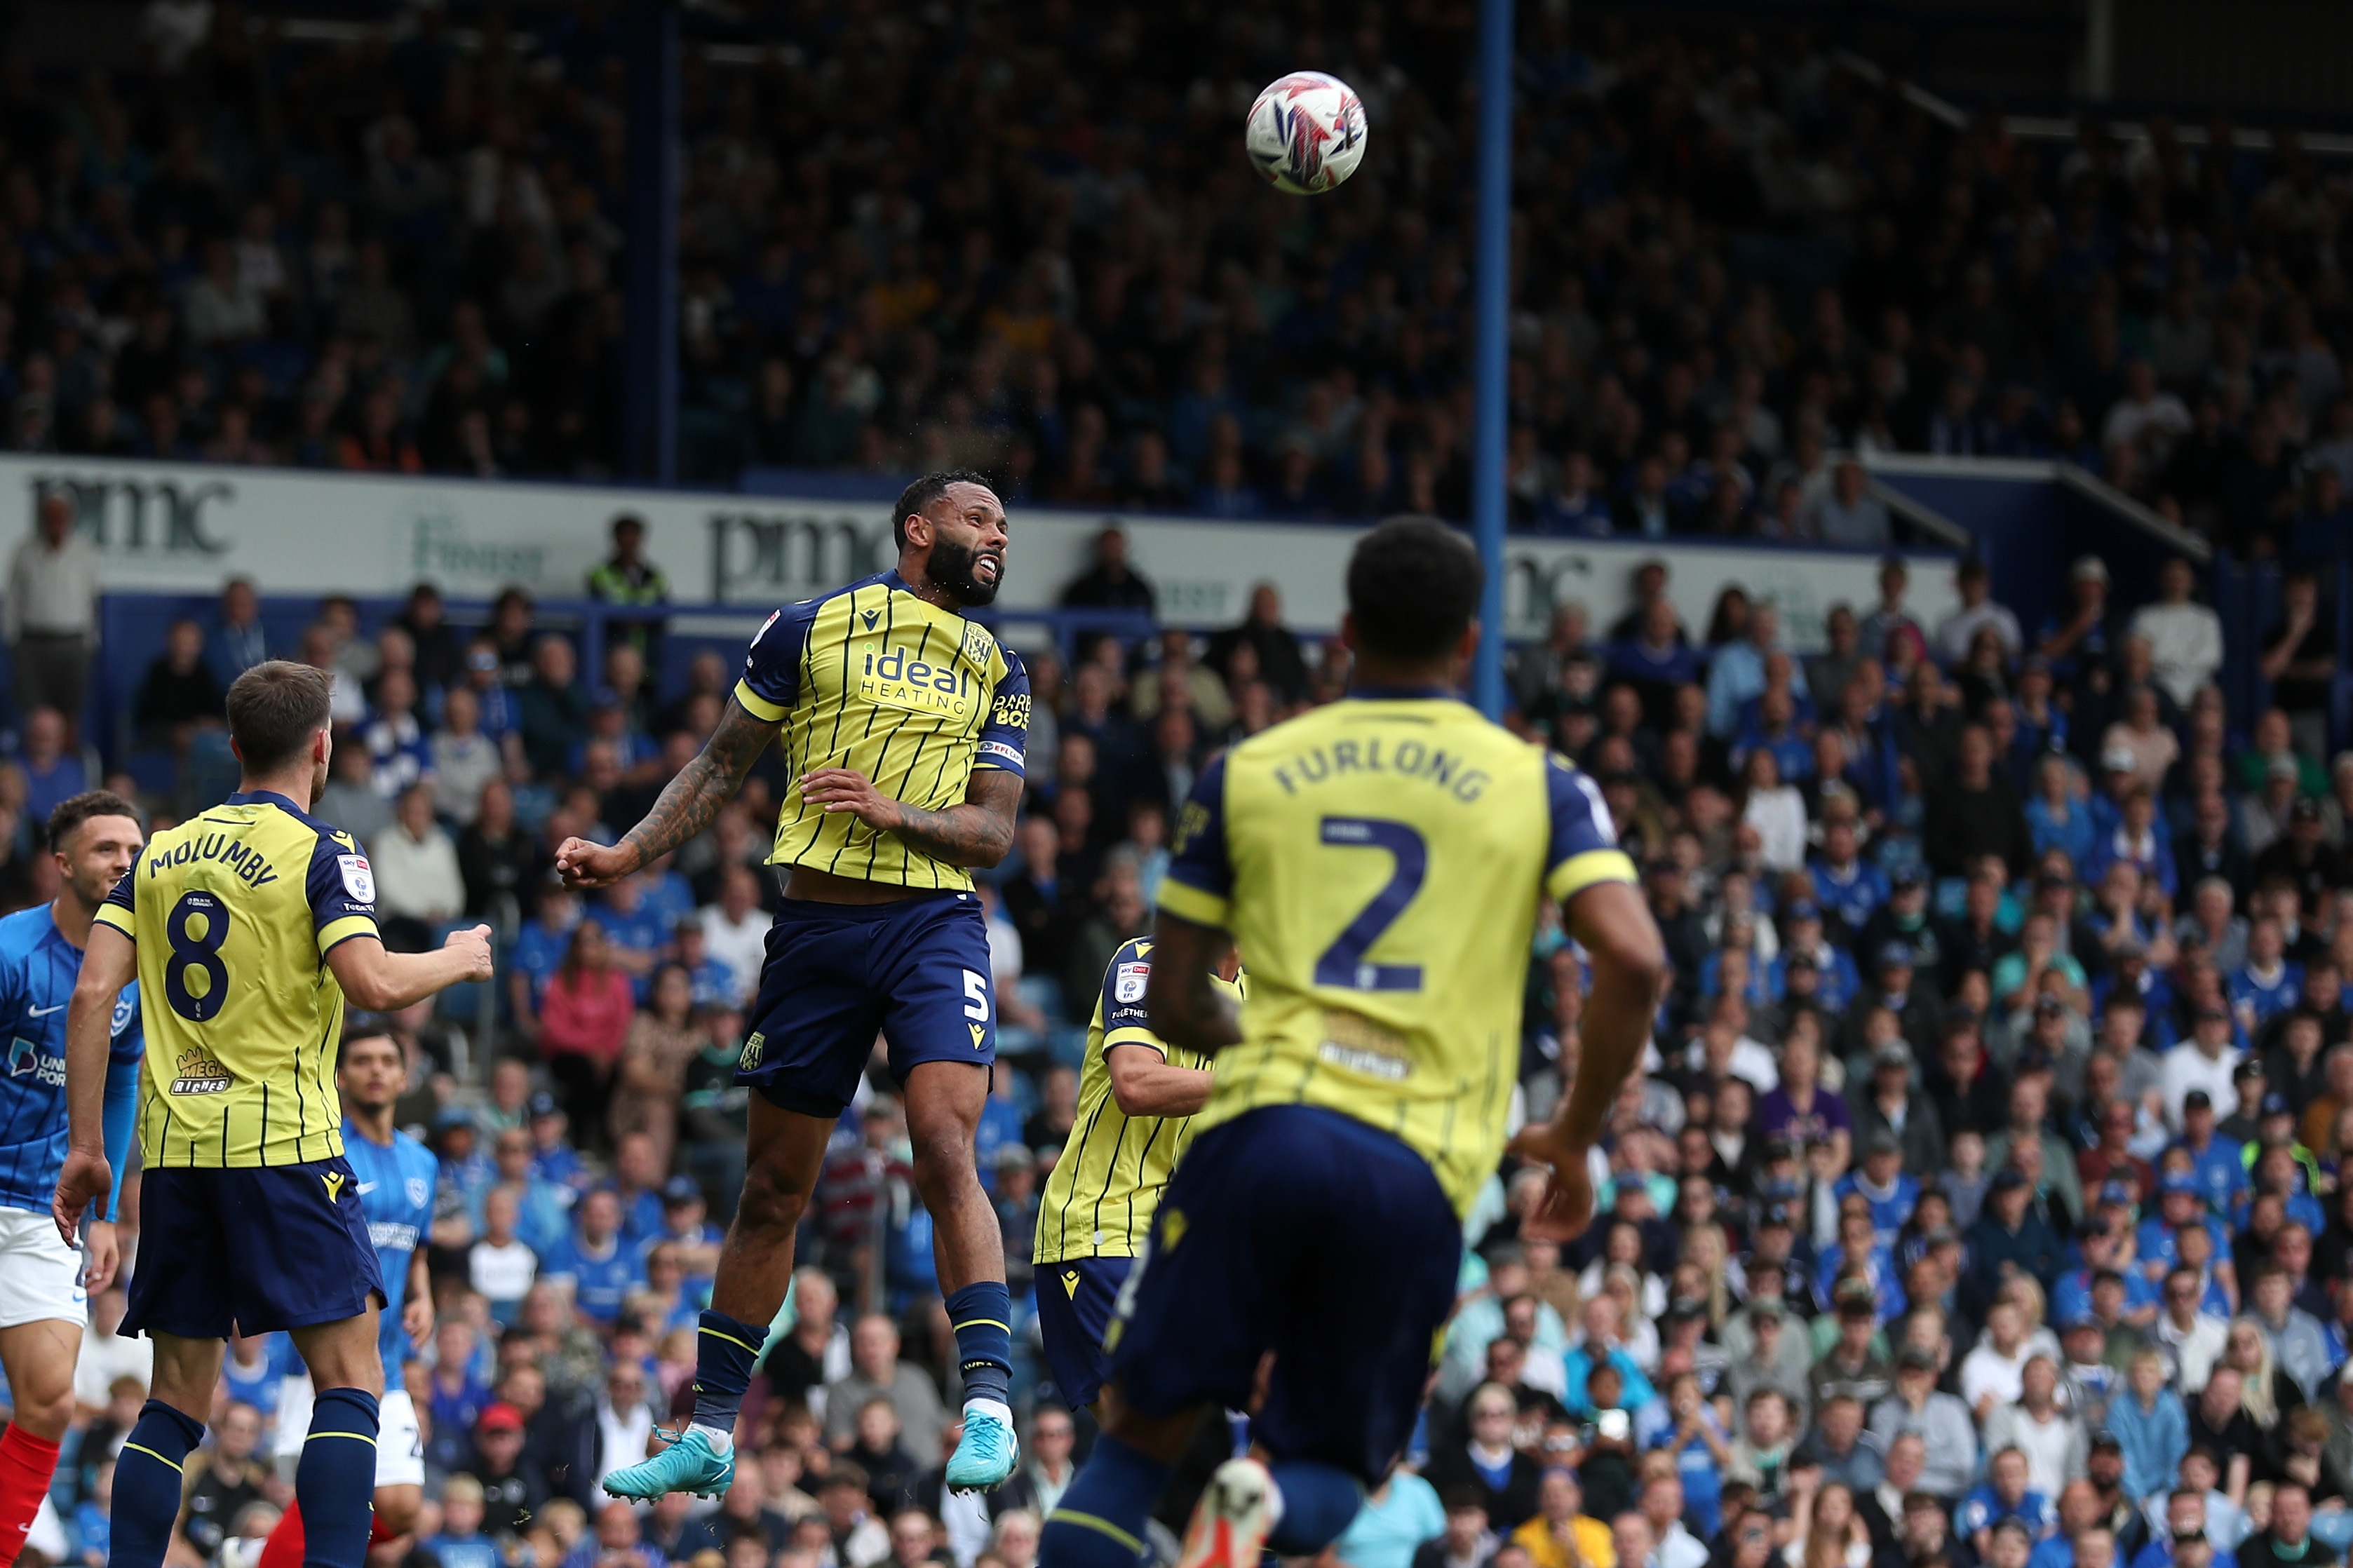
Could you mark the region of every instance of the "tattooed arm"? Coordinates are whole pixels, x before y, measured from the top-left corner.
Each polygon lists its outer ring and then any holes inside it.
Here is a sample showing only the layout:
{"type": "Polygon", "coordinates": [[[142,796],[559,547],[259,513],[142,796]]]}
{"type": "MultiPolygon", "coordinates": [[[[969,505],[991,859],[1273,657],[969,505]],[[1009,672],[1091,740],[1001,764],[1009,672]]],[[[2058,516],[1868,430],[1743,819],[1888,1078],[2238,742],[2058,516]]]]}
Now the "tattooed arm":
{"type": "Polygon", "coordinates": [[[986,868],[997,865],[1010,850],[1025,780],[1018,773],[993,768],[976,770],[969,778],[965,803],[942,810],[924,810],[890,797],[856,770],[826,767],[807,773],[800,780],[801,798],[831,813],[849,812],[876,830],[892,833],[913,848],[945,865],[986,868]]]}
{"type": "Polygon", "coordinates": [[[714,731],[701,752],[672,779],[645,818],[613,847],[602,847],[580,838],[569,838],[557,849],[556,865],[568,885],[584,888],[607,887],[702,832],[738,789],[776,731],[776,725],[754,716],[731,695],[714,731]]]}

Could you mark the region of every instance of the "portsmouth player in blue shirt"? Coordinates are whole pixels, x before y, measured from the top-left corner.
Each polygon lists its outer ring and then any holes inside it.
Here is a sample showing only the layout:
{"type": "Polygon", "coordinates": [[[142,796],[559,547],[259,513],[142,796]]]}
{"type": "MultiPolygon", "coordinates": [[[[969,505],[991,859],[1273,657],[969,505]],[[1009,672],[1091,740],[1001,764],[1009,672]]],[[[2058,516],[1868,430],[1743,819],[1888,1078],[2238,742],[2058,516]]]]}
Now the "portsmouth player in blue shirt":
{"type": "MultiPolygon", "coordinates": [[[[438,1162],[428,1148],[394,1125],[394,1107],[406,1084],[407,1063],[382,1016],[356,1013],[347,1017],[336,1082],[343,1107],[343,1141],[378,1264],[386,1301],[377,1329],[385,1374],[375,1456],[370,1557],[386,1562],[403,1558],[420,1508],[424,1473],[424,1439],[403,1371],[414,1350],[431,1339],[435,1319],[422,1242],[431,1224],[438,1162]]],[[[265,1544],[257,1568],[301,1568],[305,1551],[300,1502],[289,1506],[265,1544]]],[[[278,1413],[281,1430],[308,1429],[312,1392],[307,1373],[290,1378],[278,1413]]]]}
{"type": "MultiPolygon", "coordinates": [[[[72,1408],[72,1374],[86,1319],[86,1293],[104,1289],[115,1272],[118,1256],[111,1202],[89,1228],[86,1257],[63,1242],[47,1210],[69,1146],[65,1073],[67,1009],[95,912],[144,842],[135,806],[110,792],[86,792],[58,804],[47,827],[61,885],[52,902],[0,919],[0,1037],[5,1040],[5,1076],[0,1076],[0,1361],[12,1398],[13,1422],[0,1437],[0,1565],[14,1562],[47,1490],[72,1408]]],[[[104,1102],[104,1140],[113,1161],[123,1159],[132,1134],[142,1045],[136,984],[124,987],[114,1005],[104,1102]]]]}

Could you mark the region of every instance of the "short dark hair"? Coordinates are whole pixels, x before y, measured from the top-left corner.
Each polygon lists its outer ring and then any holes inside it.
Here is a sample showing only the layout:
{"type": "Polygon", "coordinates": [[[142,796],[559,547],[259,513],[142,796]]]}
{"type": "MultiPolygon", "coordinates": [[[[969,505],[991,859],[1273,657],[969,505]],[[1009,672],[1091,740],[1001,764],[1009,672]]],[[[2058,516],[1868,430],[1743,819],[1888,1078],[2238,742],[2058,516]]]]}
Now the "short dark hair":
{"type": "Polygon", "coordinates": [[[247,669],[232,685],[225,700],[228,728],[247,773],[257,775],[270,773],[292,761],[332,720],[331,686],[327,673],[313,667],[285,660],[269,660],[247,669]]]}
{"type": "Polygon", "coordinates": [[[1465,537],[1433,517],[1409,515],[1388,519],[1359,540],[1352,554],[1346,575],[1347,600],[1360,648],[1377,657],[1411,661],[1440,658],[1453,647],[1477,614],[1484,579],[1478,552],[1465,537]]]}
{"type": "Polygon", "coordinates": [[[961,483],[974,484],[995,490],[987,478],[977,470],[956,468],[926,474],[909,484],[901,493],[896,503],[892,522],[894,545],[902,551],[906,545],[905,521],[908,517],[923,511],[946,493],[950,487],[961,483]]]}
{"type": "Polygon", "coordinates": [[[99,789],[80,792],[59,803],[51,812],[46,826],[47,846],[52,851],[60,850],[68,838],[87,820],[98,816],[122,816],[143,824],[142,815],[134,803],[113,791],[99,789]]]}
{"type": "Polygon", "coordinates": [[[393,1040],[396,1052],[401,1048],[387,1015],[351,1009],[345,1013],[337,1053],[336,1070],[341,1071],[352,1045],[365,1039],[386,1038],[393,1040]]]}

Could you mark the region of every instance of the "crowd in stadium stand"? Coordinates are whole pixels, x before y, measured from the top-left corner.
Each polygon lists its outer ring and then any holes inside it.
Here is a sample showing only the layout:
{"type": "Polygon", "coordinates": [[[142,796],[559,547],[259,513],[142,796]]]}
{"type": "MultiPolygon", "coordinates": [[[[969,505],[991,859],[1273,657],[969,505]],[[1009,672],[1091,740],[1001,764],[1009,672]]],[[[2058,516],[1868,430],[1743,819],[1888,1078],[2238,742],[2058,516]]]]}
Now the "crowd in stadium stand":
{"type": "MultiPolygon", "coordinates": [[[[2228,715],[2212,679],[2221,643],[2180,562],[2149,605],[2108,604],[2105,564],[2084,558],[2068,614],[2028,633],[1964,563],[1958,609],[1923,626],[1891,560],[1879,604],[1834,611],[1831,646],[1800,658],[1781,645],[1775,608],[1727,589],[1708,628],[1682,626],[1654,563],[1619,626],[1592,628],[1576,605],[1511,664],[1515,723],[1588,769],[1644,879],[1672,963],[1649,1054],[1595,1155],[1600,1217],[1567,1247],[1520,1238],[1543,1176],[1504,1163],[1469,1219],[1461,1299],[1409,1460],[1334,1551],[1361,1568],[2105,1568],[2324,1567],[2353,1539],[2353,1289],[2352,759],[2284,710],[2228,715]]],[[[659,610],[585,680],[571,643],[512,613],[470,637],[437,620],[431,595],[364,635],[345,601],[327,600],[296,651],[332,670],[343,720],[322,814],[363,838],[389,942],[425,945],[451,921],[488,919],[501,933],[499,995],[423,1005],[396,1021],[415,1068],[397,1119],[430,1140],[442,1179],[428,1254],[441,1324],[408,1371],[429,1452],[427,1550],[444,1568],[1029,1568],[1039,1529],[1092,1428],[1058,1404],[1035,1343],[1030,1250],[1041,1183],[1071,1127],[1087,1013],[1119,941],[1147,930],[1172,811],[1213,751],[1344,688],[1345,650],[1288,630],[1271,587],[1238,626],[1031,650],[1030,795],[1012,858],[985,879],[1003,1053],[978,1137],[1009,1257],[1028,1458],[1011,1486],[981,1500],[942,1492],[960,1393],[897,1095],[879,1059],[834,1141],[801,1241],[802,1269],[747,1411],[747,1463],[723,1506],[674,1498],[641,1516],[595,1489],[672,1409],[693,1364],[693,1320],[743,1170],[747,1092],[732,1082],[774,882],[765,869],[777,759],[676,858],[585,901],[546,874],[554,843],[628,826],[712,726],[727,665],[706,656],[681,692],[649,692],[641,675],[659,610]]],[[[288,1492],[269,1458],[283,1343],[236,1344],[185,1524],[189,1557],[236,1563],[288,1492]]],[[[80,1427],[59,1488],[89,1549],[104,1539],[106,1458],[138,1407],[146,1346],[97,1333],[83,1352],[80,1427]]],[[[1546,1115],[1577,1066],[1582,957],[1547,918],[1531,956],[1516,1118],[1546,1115]]],[[[147,694],[218,690],[261,653],[233,585],[214,624],[183,623],[147,694]]],[[[1113,545],[1071,587],[1150,607],[1155,590],[1113,545]]],[[[36,812],[71,754],[39,773],[0,763],[0,792],[36,812]]],[[[40,895],[45,866],[18,847],[17,899],[40,895]]]]}
{"type": "MultiPolygon", "coordinates": [[[[2122,605],[2089,557],[2049,625],[2022,626],[1971,570],[1953,616],[1921,625],[1897,566],[1804,658],[1783,648],[1773,607],[1728,593],[1706,626],[1680,623],[1657,568],[1618,625],[1564,611],[1511,670],[1518,722],[1589,770],[1643,873],[1674,966],[1654,1045],[1600,1155],[1601,1218],[1568,1248],[1519,1239],[1535,1178],[1506,1166],[1476,1213],[1425,1433],[1334,1554],[1367,1568],[2325,1568],[2353,1537],[2353,756],[2329,753],[2330,612],[2299,578],[2259,653],[2275,707],[2225,710],[2220,625],[2177,562],[2158,601],[2122,605]]],[[[332,601],[289,654],[335,671],[339,760],[320,811],[366,842],[392,942],[486,918],[502,937],[499,990],[397,1020],[416,1068],[401,1110],[442,1163],[430,1258],[442,1324],[411,1371],[429,1459],[425,1549],[444,1568],[1025,1568],[1084,1438],[1020,1337],[1025,1467],[986,1500],[943,1495],[960,1394],[895,1095],[878,1069],[834,1143],[725,1504],[611,1505],[595,1488],[673,1408],[744,1150],[739,1008],[760,956],[776,761],[676,860],[585,901],[547,879],[554,843],[627,829],[712,726],[733,669],[705,658],[680,691],[649,685],[659,611],[591,670],[517,598],[476,638],[425,595],[383,626],[332,601]]],[[[1167,9],[939,8],[892,19],[811,5],[825,47],[756,70],[690,68],[685,350],[692,408],[734,463],[993,466],[1012,499],[1273,516],[1463,507],[1462,27],[1420,7],[1320,36],[1167,9]],[[1324,59],[1367,96],[1376,152],[1347,193],[1317,204],[1261,199],[1231,142],[1255,85],[1299,58],[1324,59]]],[[[1888,521],[1831,454],[1870,448],[2070,457],[2234,547],[2314,555],[2340,531],[2353,430],[2337,347],[2351,325],[2333,249],[2342,189],[2300,155],[2156,142],[2040,148],[1872,94],[1803,40],[1723,50],[1567,35],[1528,8],[1511,494],[1525,527],[1884,541],[1888,521]]],[[[132,79],[0,78],[0,354],[10,447],[486,474],[595,474],[615,445],[623,190],[617,36],[591,8],[534,18],[534,50],[459,49],[432,10],[388,46],[296,46],[219,24],[132,79]]],[[[1070,1126],[1087,1009],[1111,952],[1148,925],[1172,812],[1212,750],[1343,689],[1345,656],[1289,630],[1270,591],[1239,626],[1031,655],[1030,802],[1013,858],[987,885],[1005,1052],[980,1137],[1020,1300],[1039,1184],[1070,1126]]],[[[192,1465],[183,1563],[242,1563],[289,1492],[272,1421],[284,1346],[234,1345],[211,1444],[192,1465]]],[[[108,1468],[145,1390],[117,1289],[96,1301],[58,1503],[90,1568],[104,1563],[108,1468]]],[[[145,675],[136,722],[164,742],[200,734],[265,642],[237,587],[145,675]]],[[[35,710],[0,780],[5,902],[47,896],[31,825],[97,773],[55,710],[35,710]]],[[[1580,957],[1548,921],[1531,961],[1520,1113],[1545,1115],[1577,1062],[1580,957]]],[[[1071,600],[1150,609],[1151,585],[1111,546],[1071,600]]]]}
{"type": "MultiPolygon", "coordinates": [[[[748,464],[903,471],[970,464],[1002,472],[1008,500],[1288,519],[1425,510],[1460,518],[1467,506],[1469,9],[1411,5],[1355,18],[1240,10],[935,7],[877,21],[849,4],[777,6],[783,48],[759,66],[687,61],[681,227],[683,460],[690,477],[726,479],[748,464]],[[1366,98],[1375,153],[1345,192],[1309,202],[1262,188],[1235,145],[1243,110],[1260,83],[1306,60],[1335,69],[1366,98]]],[[[1883,544],[1889,519],[1840,468],[1844,455],[1894,450],[2067,458],[2242,551],[2328,552],[2353,491],[2353,311],[2337,260],[2346,184],[2284,131],[2258,152],[2219,122],[2193,147],[2165,122],[2128,143],[2087,121],[2073,145],[2018,141],[1991,115],[1957,128],[1854,75],[1808,37],[1639,38],[1531,11],[1519,56],[1509,496],[1520,526],[1571,533],[1717,532],[1883,544]]],[[[475,475],[608,473],[618,419],[627,187],[624,42],[613,8],[540,8],[461,41],[440,6],[419,6],[407,31],[341,45],[289,41],[225,5],[192,34],[160,23],[151,70],[38,82],[16,61],[0,97],[0,390],[10,448],[475,475]]]]}

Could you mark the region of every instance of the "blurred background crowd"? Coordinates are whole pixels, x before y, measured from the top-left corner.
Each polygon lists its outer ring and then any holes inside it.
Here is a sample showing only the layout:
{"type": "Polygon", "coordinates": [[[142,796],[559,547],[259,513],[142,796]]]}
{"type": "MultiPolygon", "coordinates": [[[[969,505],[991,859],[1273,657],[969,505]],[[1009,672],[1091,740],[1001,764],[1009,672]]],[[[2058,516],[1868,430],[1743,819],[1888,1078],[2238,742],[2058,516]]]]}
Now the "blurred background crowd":
{"type": "MultiPolygon", "coordinates": [[[[1598,1157],[1603,1216],[1569,1248],[1521,1241],[1532,1179],[1506,1164],[1479,1205],[1423,1436],[1332,1556],[1378,1568],[2324,1568],[2351,1537],[2353,1015],[2353,757],[2329,750],[2337,613],[2316,580],[2292,574],[2256,648],[2266,702],[2234,711],[2213,683],[2226,649],[2189,563],[2135,604],[2086,556],[2058,613],[2026,625],[1965,564],[1956,613],[1922,624],[1899,563],[1805,651],[1738,589],[1686,625],[1654,564],[1609,625],[1571,605],[1512,662],[1513,723],[1588,769],[1640,865],[1673,963],[1652,1046],[1598,1157]]],[[[593,660],[514,593],[474,626],[423,587],[393,616],[330,598],[297,639],[272,641],[240,581],[130,683],[142,742],[203,756],[228,680],[267,654],[334,672],[338,761],[319,812],[364,842],[396,945],[486,919],[500,931],[500,981],[398,1019],[412,1073],[399,1113],[440,1161],[428,1258],[440,1323],[408,1371],[428,1443],[425,1553],[442,1568],[1031,1568],[1038,1530],[1088,1439],[1017,1333],[1025,1467],[988,1500],[942,1495],[960,1394],[894,1089],[878,1068],[836,1138],[724,1505],[607,1503],[596,1479],[639,1456],[692,1370],[691,1321],[742,1174],[745,1101],[731,1079],[765,926],[777,760],[674,859],[585,901],[548,879],[554,843],[626,831],[712,729],[734,669],[714,655],[660,682],[664,585],[625,528],[588,591],[645,610],[593,660]]],[[[685,68],[684,471],[722,480],[746,468],[988,467],[1008,501],[1289,519],[1466,510],[1465,8],[862,7],[791,6],[806,47],[685,68]],[[1375,152],[1343,200],[1262,200],[1230,144],[1256,85],[1312,58],[1366,96],[1375,152]]],[[[1535,6],[1522,37],[1509,494],[1520,528],[1887,543],[1890,520],[1844,458],[1874,451],[2067,458],[2232,550],[2307,562],[2339,550],[2353,434],[2337,236],[2347,187],[2285,135],[2019,142],[1992,117],[1952,125],[1795,35],[1710,43],[1567,24],[1535,6]]],[[[55,81],[0,60],[0,395],[10,449],[490,476],[600,477],[613,466],[625,258],[619,32],[596,3],[460,34],[429,5],[399,33],[322,42],[220,5],[161,0],[143,12],[148,68],[55,81]]],[[[986,883],[1003,1050],[979,1150],[1023,1302],[1040,1182],[1071,1127],[1089,1007],[1117,942],[1147,929],[1173,807],[1216,749],[1344,689],[1345,652],[1293,631],[1271,588],[1237,623],[1030,649],[1029,798],[1013,857],[986,883]]],[[[20,752],[0,767],[0,904],[50,896],[31,825],[105,770],[76,727],[92,649],[56,618],[97,592],[63,512],[10,577],[20,752]]],[[[290,1489],[274,1419],[286,1349],[235,1345],[174,1562],[242,1568],[290,1489]]],[[[110,1466],[145,1389],[115,1289],[97,1300],[58,1498],[64,1554],[103,1568],[110,1466]]],[[[1518,1116],[1546,1115],[1577,1063],[1582,960],[1548,920],[1530,957],[1518,1116]]],[[[1153,612],[1156,594],[1111,531],[1066,604],[1153,612]]],[[[195,772],[146,798],[157,827],[203,802],[195,772]]]]}

